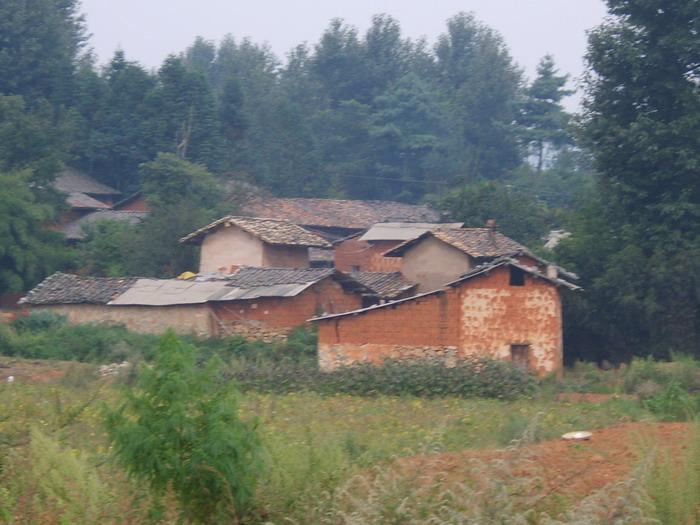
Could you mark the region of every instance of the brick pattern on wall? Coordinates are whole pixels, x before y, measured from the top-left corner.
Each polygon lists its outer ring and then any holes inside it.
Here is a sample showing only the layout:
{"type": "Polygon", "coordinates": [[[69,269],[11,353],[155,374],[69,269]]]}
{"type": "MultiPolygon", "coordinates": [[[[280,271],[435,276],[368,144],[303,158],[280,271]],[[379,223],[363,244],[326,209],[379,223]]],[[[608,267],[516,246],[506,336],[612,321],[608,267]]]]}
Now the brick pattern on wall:
{"type": "Polygon", "coordinates": [[[346,272],[350,272],[354,269],[361,271],[386,272],[401,271],[402,259],[398,257],[384,257],[382,254],[401,243],[399,241],[376,241],[371,243],[360,240],[356,237],[341,242],[336,245],[334,251],[334,262],[336,269],[346,272]]]}
{"type": "Polygon", "coordinates": [[[311,318],[324,313],[338,313],[361,308],[362,300],[361,295],[347,292],[333,279],[327,278],[294,297],[280,298],[263,298],[254,300],[213,303],[214,313],[220,324],[223,335],[238,334],[251,339],[276,340],[286,337],[289,331],[304,324],[311,318]]]}
{"type": "Polygon", "coordinates": [[[540,375],[560,371],[563,364],[561,302],[557,288],[549,283],[526,275],[525,286],[510,286],[509,281],[509,267],[501,267],[486,275],[465,282],[461,286],[413,300],[351,316],[330,319],[319,322],[319,364],[328,371],[348,363],[364,362],[379,363],[385,359],[413,359],[420,356],[450,360],[471,355],[480,355],[507,360],[511,360],[511,345],[529,345],[529,369],[540,375]]]}

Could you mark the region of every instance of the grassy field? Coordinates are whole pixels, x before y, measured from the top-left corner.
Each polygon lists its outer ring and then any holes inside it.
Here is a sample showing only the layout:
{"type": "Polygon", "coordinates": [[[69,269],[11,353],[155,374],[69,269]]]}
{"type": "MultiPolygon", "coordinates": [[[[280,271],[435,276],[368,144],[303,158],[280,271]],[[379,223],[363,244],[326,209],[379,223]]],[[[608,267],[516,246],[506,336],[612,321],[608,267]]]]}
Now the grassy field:
{"type": "MultiPolygon", "coordinates": [[[[415,388],[425,388],[426,395],[353,395],[329,392],[330,387],[346,393],[347,382],[325,383],[320,391],[313,391],[314,374],[284,393],[249,387],[241,395],[241,418],[255,423],[262,440],[266,468],[255,493],[254,512],[244,520],[252,524],[457,524],[528,523],[533,524],[656,523],[687,525],[700,524],[700,435],[694,423],[700,400],[700,365],[690,358],[678,357],[669,364],[637,359],[629,366],[605,372],[584,364],[567,371],[563,379],[550,378],[506,399],[434,395],[434,377],[409,376],[415,388]],[[576,430],[594,430],[593,441],[573,445],[559,440],[561,434],[576,430]]],[[[100,377],[97,363],[16,358],[18,347],[51,354],[40,346],[55,336],[41,332],[21,342],[22,332],[16,332],[12,357],[0,357],[0,523],[14,524],[135,524],[179,522],[176,503],[171,494],[159,499],[146,486],[128,478],[115,461],[103,424],[103,407],[116,405],[123,390],[132,387],[136,372],[127,368],[120,376],[100,377]]],[[[243,377],[246,370],[259,371],[272,358],[277,376],[291,349],[248,347],[235,342],[203,343],[206,353],[219,352],[227,368],[243,377]]],[[[91,339],[105,342],[100,352],[80,352],[91,362],[113,356],[116,343],[119,355],[142,360],[146,352],[135,353],[113,334],[86,333],[91,339]]],[[[81,339],[59,327],[61,357],[69,351],[68,343],[81,339]]],[[[294,362],[290,375],[311,363],[303,360],[294,362]]],[[[361,391],[374,391],[366,383],[361,391]]]]}
{"type": "MultiPolygon", "coordinates": [[[[503,447],[521,436],[534,421],[532,441],[554,439],[566,431],[602,428],[629,421],[656,421],[657,417],[636,399],[614,398],[601,402],[559,401],[551,390],[530,399],[511,401],[447,398],[429,399],[413,397],[363,397],[306,393],[279,395],[248,393],[242,402],[242,417],[258,420],[269,468],[258,489],[256,522],[324,523],[334,504],[332,495],[360,474],[390,471],[397,458],[464,450],[503,447]]],[[[0,386],[2,456],[1,461],[0,517],[8,523],[128,523],[169,522],[176,517],[170,505],[154,514],[152,498],[145,489],[129,481],[111,461],[109,447],[101,426],[101,405],[114,403],[118,387],[110,380],[100,379],[92,365],[62,365],[66,375],[37,381],[21,379],[0,386]]],[[[400,493],[386,494],[387,501],[371,503],[391,507],[400,503],[400,493]]]]}

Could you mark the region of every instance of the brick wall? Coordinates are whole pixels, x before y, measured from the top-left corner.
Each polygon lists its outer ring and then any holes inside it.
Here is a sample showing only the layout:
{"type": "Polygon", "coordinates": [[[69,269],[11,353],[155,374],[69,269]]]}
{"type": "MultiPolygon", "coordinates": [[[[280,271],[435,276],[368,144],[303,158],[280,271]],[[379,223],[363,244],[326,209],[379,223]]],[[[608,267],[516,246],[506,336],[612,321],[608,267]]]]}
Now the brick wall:
{"type": "Polygon", "coordinates": [[[252,339],[273,340],[284,338],[289,331],[306,323],[307,320],[322,313],[338,313],[361,308],[362,299],[360,295],[344,291],[340,284],[331,278],[327,278],[294,297],[282,298],[264,298],[253,300],[211,303],[216,316],[221,322],[221,329],[224,335],[231,334],[238,334],[252,339]]]}
{"type": "Polygon", "coordinates": [[[47,310],[67,316],[69,324],[87,324],[92,323],[121,324],[131,331],[139,333],[161,334],[172,328],[177,334],[186,335],[192,334],[202,337],[212,336],[216,331],[216,327],[208,305],[185,305],[156,307],[152,306],[117,306],[78,304],[68,305],[57,305],[35,306],[31,310],[47,310]]]}
{"type": "Polygon", "coordinates": [[[400,241],[374,241],[371,243],[364,241],[359,241],[358,236],[341,242],[336,245],[334,251],[334,261],[336,269],[347,272],[357,269],[361,271],[388,272],[400,271],[402,259],[393,257],[384,257],[383,254],[387,251],[400,244],[400,241]]]}
{"type": "Polygon", "coordinates": [[[509,285],[510,267],[501,267],[485,275],[465,282],[459,287],[356,315],[319,321],[319,364],[325,370],[331,370],[339,366],[355,362],[379,363],[385,359],[411,359],[416,357],[439,358],[449,363],[461,357],[474,354],[507,360],[511,360],[511,345],[527,345],[528,365],[531,370],[541,375],[560,371],[563,363],[561,305],[558,289],[547,282],[526,276],[524,286],[509,285]]]}

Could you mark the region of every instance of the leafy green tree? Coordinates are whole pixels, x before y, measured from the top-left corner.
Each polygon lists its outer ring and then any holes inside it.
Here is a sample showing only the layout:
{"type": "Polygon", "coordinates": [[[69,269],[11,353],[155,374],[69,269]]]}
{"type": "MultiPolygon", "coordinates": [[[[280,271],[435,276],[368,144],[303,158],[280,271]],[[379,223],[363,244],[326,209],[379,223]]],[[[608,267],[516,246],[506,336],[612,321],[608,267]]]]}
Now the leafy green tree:
{"type": "Polygon", "coordinates": [[[151,119],[150,95],[156,87],[156,79],[137,63],[126,60],[123,51],[118,51],[99,77],[91,68],[85,68],[78,77],[78,86],[85,91],[78,108],[83,120],[82,125],[83,135],[76,144],[75,150],[78,156],[78,165],[100,180],[123,191],[136,191],[139,187],[138,166],[152,158],[158,150],[158,136],[151,133],[150,126],[151,119]]]}
{"type": "Polygon", "coordinates": [[[205,76],[200,72],[187,70],[180,58],[169,56],[158,72],[158,85],[150,94],[148,102],[150,112],[149,119],[150,131],[158,140],[158,151],[167,151],[176,153],[180,158],[206,165],[213,169],[220,166],[223,146],[216,102],[210,86],[205,76]]]}
{"type": "Polygon", "coordinates": [[[700,55],[700,10],[695,0],[680,0],[671,6],[647,0],[607,0],[612,18],[590,34],[587,58],[590,69],[581,134],[594,154],[594,165],[600,176],[597,207],[571,225],[574,237],[560,249],[580,269],[587,291],[581,323],[596,317],[598,322],[574,326],[575,330],[586,330],[607,344],[614,359],[635,352],[665,355],[672,350],[698,352],[700,337],[700,282],[699,278],[700,218],[700,103],[698,59],[700,55]],[[595,266],[583,264],[592,257],[600,260],[595,266]]]}
{"type": "Polygon", "coordinates": [[[440,37],[435,49],[437,60],[436,68],[441,89],[445,93],[448,112],[453,117],[449,151],[452,175],[470,181],[486,178],[493,179],[502,177],[519,164],[522,157],[513,123],[517,114],[517,103],[521,88],[521,73],[514,63],[501,37],[491,29],[476,21],[472,15],[462,13],[448,20],[448,32],[440,37]]]}
{"type": "Polygon", "coordinates": [[[20,172],[0,172],[0,255],[0,293],[11,291],[23,291],[34,285],[47,275],[66,264],[69,259],[60,235],[55,232],[47,230],[45,226],[48,221],[53,218],[53,209],[50,205],[39,202],[31,186],[31,171],[20,172]]]}
{"type": "Polygon", "coordinates": [[[84,19],[78,12],[79,0],[4,0],[0,4],[0,85],[0,94],[23,96],[30,105],[41,99],[49,100],[53,105],[68,105],[73,99],[73,82],[79,54],[85,44],[86,38],[84,19]]]}
{"type": "Polygon", "coordinates": [[[138,268],[134,256],[135,250],[138,246],[138,239],[142,230],[137,226],[118,221],[108,220],[102,220],[88,226],[85,230],[85,238],[78,247],[81,270],[87,274],[95,276],[118,277],[129,275],[144,276],[143,268],[138,268]]]}
{"type": "Polygon", "coordinates": [[[145,197],[152,211],[138,228],[138,234],[130,241],[131,251],[127,268],[132,275],[150,275],[164,277],[177,275],[183,271],[197,269],[197,251],[192,247],[180,245],[178,241],[181,237],[210,222],[225,212],[220,208],[221,191],[217,181],[212,174],[203,167],[181,159],[171,153],[160,153],[154,161],[142,165],[141,170],[142,186],[145,197]]]}
{"type": "Polygon", "coordinates": [[[68,155],[73,128],[69,118],[58,117],[46,101],[37,102],[34,108],[30,110],[21,96],[0,96],[0,170],[5,172],[27,170],[31,172],[30,178],[41,186],[47,186],[68,155]]]}
{"type": "Polygon", "coordinates": [[[568,79],[568,75],[558,75],[552,55],[546,55],[540,62],[537,69],[537,76],[525,93],[525,99],[519,120],[523,128],[522,134],[524,139],[537,159],[536,169],[539,173],[543,170],[549,147],[555,151],[572,142],[567,129],[570,118],[560,102],[574,91],[564,89],[568,79]]]}
{"type": "Polygon", "coordinates": [[[441,209],[447,209],[455,220],[463,221],[467,227],[484,227],[488,219],[495,219],[500,230],[509,236],[535,250],[543,244],[543,239],[550,228],[552,217],[545,204],[532,196],[514,190],[507,185],[493,181],[482,181],[450,192],[440,203],[441,209]]]}
{"type": "Polygon", "coordinates": [[[156,350],[153,367],[143,367],[133,390],[124,390],[122,404],[116,409],[105,408],[106,427],[117,460],[131,476],[147,483],[156,494],[164,494],[170,489],[179,503],[182,518],[195,523],[228,523],[245,515],[251,509],[256,483],[262,472],[261,445],[254,423],[241,420],[238,411],[238,394],[233,384],[221,376],[221,360],[211,359],[204,368],[197,368],[195,348],[182,342],[171,332],[162,338],[156,350]]]}

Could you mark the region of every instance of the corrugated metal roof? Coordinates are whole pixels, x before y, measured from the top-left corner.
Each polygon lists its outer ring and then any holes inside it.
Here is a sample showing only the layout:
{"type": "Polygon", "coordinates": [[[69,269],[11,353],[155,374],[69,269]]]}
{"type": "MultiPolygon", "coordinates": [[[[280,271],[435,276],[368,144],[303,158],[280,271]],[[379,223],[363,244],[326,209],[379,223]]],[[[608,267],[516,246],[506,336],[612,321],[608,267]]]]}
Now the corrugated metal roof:
{"type": "Polygon", "coordinates": [[[414,239],[426,232],[441,228],[446,229],[457,229],[462,227],[464,223],[417,223],[395,222],[388,222],[384,223],[379,223],[374,225],[365,232],[359,239],[361,241],[373,241],[390,240],[405,241],[414,239]]]}
{"type": "Polygon", "coordinates": [[[121,295],[108,303],[109,305],[136,306],[167,306],[193,304],[202,304],[208,302],[214,296],[225,293],[226,281],[208,281],[204,282],[173,279],[138,279],[130,288],[121,295]]]}

